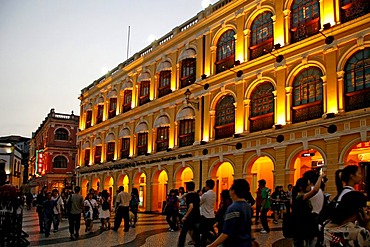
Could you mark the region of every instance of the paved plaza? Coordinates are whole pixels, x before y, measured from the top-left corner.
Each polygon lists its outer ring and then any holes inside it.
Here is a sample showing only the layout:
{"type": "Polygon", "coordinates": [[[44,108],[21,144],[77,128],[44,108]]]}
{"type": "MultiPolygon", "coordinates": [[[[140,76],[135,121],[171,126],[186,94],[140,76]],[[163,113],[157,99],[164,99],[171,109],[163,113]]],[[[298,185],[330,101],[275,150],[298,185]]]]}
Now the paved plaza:
{"type": "MultiPolygon", "coordinates": [[[[123,221],[120,228],[117,232],[111,231],[100,231],[100,223],[98,220],[94,221],[94,226],[93,233],[89,234],[85,233],[85,228],[84,221],[81,220],[80,238],[76,241],[69,240],[68,223],[67,219],[63,219],[59,227],[59,231],[54,234],[51,230],[51,234],[47,239],[44,234],[39,234],[38,218],[34,207],[30,210],[24,210],[23,225],[23,230],[29,234],[28,240],[30,241],[30,246],[52,246],[56,247],[65,246],[87,246],[91,247],[98,246],[103,246],[148,247],[164,247],[168,246],[175,247],[177,243],[179,232],[171,232],[167,230],[169,228],[164,216],[159,214],[139,214],[136,228],[130,228],[129,232],[123,232],[123,221]]],[[[278,240],[283,238],[281,224],[281,219],[278,224],[273,224],[271,219],[268,220],[272,231],[268,234],[260,234],[261,225],[252,225],[253,236],[260,246],[270,246],[278,240]]],[[[186,243],[191,240],[188,236],[186,243]]],[[[113,225],[113,216],[110,223],[113,225]]]]}

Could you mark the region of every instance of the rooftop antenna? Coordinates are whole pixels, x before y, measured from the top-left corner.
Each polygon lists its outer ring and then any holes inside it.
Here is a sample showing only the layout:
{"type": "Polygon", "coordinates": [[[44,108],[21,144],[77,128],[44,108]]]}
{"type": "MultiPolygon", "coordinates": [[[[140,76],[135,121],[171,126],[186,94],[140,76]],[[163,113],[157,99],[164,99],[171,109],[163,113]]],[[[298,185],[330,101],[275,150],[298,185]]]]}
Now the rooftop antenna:
{"type": "Polygon", "coordinates": [[[130,40],[130,26],[128,26],[128,35],[127,50],[127,58],[125,59],[128,59],[129,55],[130,40]]]}

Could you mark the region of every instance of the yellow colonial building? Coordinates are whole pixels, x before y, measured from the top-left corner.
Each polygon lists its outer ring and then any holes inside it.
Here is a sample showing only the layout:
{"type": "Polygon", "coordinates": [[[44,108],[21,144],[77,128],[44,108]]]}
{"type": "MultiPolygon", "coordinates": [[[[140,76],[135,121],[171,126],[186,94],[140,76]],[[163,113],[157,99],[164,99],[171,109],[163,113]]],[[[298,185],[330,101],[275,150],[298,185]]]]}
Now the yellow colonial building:
{"type": "MultiPolygon", "coordinates": [[[[359,165],[364,173],[364,184],[369,180],[370,142],[370,2],[366,0],[221,0],[201,11],[195,16],[122,63],[81,91],[80,130],[78,134],[79,156],[77,174],[84,195],[89,188],[100,190],[106,189],[114,193],[122,184],[128,192],[134,187],[139,188],[141,209],[147,211],[160,211],[167,192],[171,189],[183,186],[189,181],[194,181],[200,189],[208,178],[215,179],[217,194],[230,187],[234,179],[243,178],[248,180],[254,193],[259,179],[266,179],[268,188],[293,183],[307,170],[325,171],[328,175],[327,191],[335,196],[334,171],[349,164],[359,165]]],[[[368,192],[367,186],[360,186],[361,190],[368,192]]]]}

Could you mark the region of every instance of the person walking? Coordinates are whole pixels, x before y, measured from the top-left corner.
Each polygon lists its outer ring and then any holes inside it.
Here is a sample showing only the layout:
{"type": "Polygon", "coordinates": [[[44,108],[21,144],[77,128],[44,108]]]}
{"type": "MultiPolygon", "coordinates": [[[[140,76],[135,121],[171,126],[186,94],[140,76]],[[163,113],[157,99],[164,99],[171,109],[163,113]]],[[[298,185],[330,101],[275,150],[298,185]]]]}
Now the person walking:
{"type": "Polygon", "coordinates": [[[81,187],[77,186],[73,189],[75,193],[70,195],[68,200],[67,205],[70,204],[70,211],[68,216],[69,226],[70,239],[73,240],[77,240],[79,237],[80,223],[81,217],[81,213],[84,212],[84,201],[82,196],[80,193],[80,188],[81,187]]]}
{"type": "Polygon", "coordinates": [[[94,210],[97,206],[97,203],[95,199],[93,199],[93,193],[89,193],[87,197],[88,197],[84,202],[84,218],[86,226],[85,232],[90,233],[93,231],[94,210]]]}
{"type": "Polygon", "coordinates": [[[222,232],[221,234],[214,242],[206,247],[216,247],[221,244],[225,247],[252,247],[251,224],[252,211],[250,205],[245,199],[250,189],[249,183],[244,179],[236,179],[230,189],[230,195],[233,201],[233,202],[228,208],[225,216],[225,220],[222,232]]]}
{"type": "Polygon", "coordinates": [[[114,222],[114,226],[113,231],[117,231],[121,224],[122,220],[123,217],[124,221],[124,232],[128,232],[130,227],[129,222],[129,209],[130,195],[126,192],[124,191],[124,187],[120,185],[119,189],[119,193],[116,198],[116,205],[117,205],[115,221],[114,222]]]}
{"type": "Polygon", "coordinates": [[[177,193],[175,189],[171,189],[169,195],[167,196],[165,209],[164,212],[166,216],[166,220],[169,225],[169,231],[173,232],[178,230],[177,221],[178,211],[178,207],[179,201],[177,197],[177,193]]]}
{"type": "Polygon", "coordinates": [[[221,201],[218,209],[215,216],[217,221],[218,236],[221,235],[223,227],[225,215],[228,207],[232,204],[232,199],[231,199],[229,190],[223,190],[220,195],[221,201]]]}
{"type": "Polygon", "coordinates": [[[41,234],[44,233],[44,215],[43,211],[44,207],[43,204],[45,201],[46,200],[47,186],[43,186],[40,193],[37,195],[36,202],[36,212],[38,213],[39,225],[40,232],[41,234]]]}
{"type": "Polygon", "coordinates": [[[129,207],[130,205],[130,211],[133,213],[134,217],[133,222],[131,226],[133,228],[137,227],[136,226],[137,218],[138,209],[139,205],[139,196],[138,189],[136,188],[132,188],[131,197],[129,207]]]}
{"type": "Polygon", "coordinates": [[[317,224],[314,217],[312,217],[312,205],[309,199],[313,197],[319,190],[323,179],[326,175],[322,173],[317,180],[313,189],[312,190],[309,181],[306,177],[299,178],[296,183],[295,187],[293,191],[293,207],[292,214],[294,221],[294,231],[293,238],[295,247],[305,247],[312,246],[314,240],[315,234],[315,228],[317,228],[317,224]]]}
{"type": "Polygon", "coordinates": [[[109,194],[107,190],[103,190],[102,193],[100,204],[101,205],[99,215],[101,222],[101,229],[104,230],[110,230],[111,226],[109,221],[111,209],[111,205],[109,202],[109,194]]]}
{"type": "Polygon", "coordinates": [[[59,225],[62,218],[62,211],[64,203],[60,195],[59,194],[57,189],[53,189],[51,199],[55,202],[55,206],[53,208],[53,231],[56,232],[58,231],[59,225]]]}
{"type": "Polygon", "coordinates": [[[258,185],[258,189],[256,191],[256,209],[255,220],[255,224],[258,224],[259,222],[261,209],[262,201],[262,191],[260,187],[258,185]]]}
{"type": "Polygon", "coordinates": [[[214,180],[210,179],[206,181],[206,185],[205,188],[206,192],[201,196],[200,201],[200,209],[201,221],[200,225],[201,241],[200,243],[202,247],[206,246],[206,243],[207,239],[212,239],[213,241],[216,235],[213,229],[213,225],[215,224],[215,215],[214,211],[216,200],[216,194],[213,190],[215,184],[214,180]]]}
{"type": "Polygon", "coordinates": [[[187,192],[186,197],[187,211],[182,220],[183,225],[179,236],[178,243],[178,247],[184,247],[186,238],[186,236],[189,230],[193,230],[193,234],[192,236],[194,243],[195,246],[198,247],[200,243],[198,228],[195,226],[199,223],[200,217],[200,207],[199,209],[200,200],[199,195],[196,193],[195,188],[195,183],[191,181],[186,183],[186,188],[187,192]]]}
{"type": "Polygon", "coordinates": [[[51,228],[51,223],[52,225],[54,212],[53,210],[56,205],[56,201],[52,200],[51,192],[47,192],[46,195],[46,199],[43,204],[43,209],[44,227],[45,237],[49,237],[51,228]]]}
{"type": "Polygon", "coordinates": [[[261,189],[261,195],[262,199],[261,206],[261,213],[260,218],[262,226],[261,233],[269,233],[270,231],[267,218],[267,212],[269,211],[270,207],[270,189],[266,187],[266,181],[263,179],[262,179],[258,181],[259,186],[261,189]]]}

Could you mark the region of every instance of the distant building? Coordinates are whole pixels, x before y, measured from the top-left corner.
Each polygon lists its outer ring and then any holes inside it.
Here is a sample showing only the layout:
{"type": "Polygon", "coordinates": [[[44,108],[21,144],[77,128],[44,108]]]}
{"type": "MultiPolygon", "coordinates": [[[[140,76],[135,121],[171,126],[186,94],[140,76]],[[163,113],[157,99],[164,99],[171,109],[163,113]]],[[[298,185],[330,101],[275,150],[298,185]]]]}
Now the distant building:
{"type": "Polygon", "coordinates": [[[0,185],[4,182],[20,187],[23,184],[27,182],[28,178],[28,166],[29,148],[28,148],[30,138],[12,135],[8,136],[0,137],[0,173],[2,177],[0,185]]]}
{"type": "Polygon", "coordinates": [[[77,146],[76,145],[76,136],[78,128],[79,116],[74,115],[73,112],[69,114],[56,113],[52,108],[50,112],[37,130],[37,131],[32,134],[32,138],[30,142],[30,154],[29,165],[33,178],[30,185],[36,187],[34,191],[36,193],[45,185],[50,190],[55,188],[61,191],[65,187],[71,185],[71,182],[76,163],[77,146]]]}

